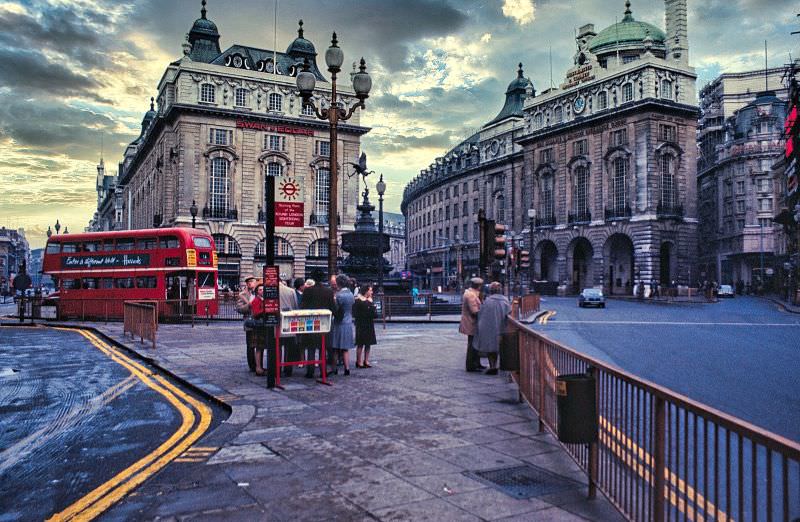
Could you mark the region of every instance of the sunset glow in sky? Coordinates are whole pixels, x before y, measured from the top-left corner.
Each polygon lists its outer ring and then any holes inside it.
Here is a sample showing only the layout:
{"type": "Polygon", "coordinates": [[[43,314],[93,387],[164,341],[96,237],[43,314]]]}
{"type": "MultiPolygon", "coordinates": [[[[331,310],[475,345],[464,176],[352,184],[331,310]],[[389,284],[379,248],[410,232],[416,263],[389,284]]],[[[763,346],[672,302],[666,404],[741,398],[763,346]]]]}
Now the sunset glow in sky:
{"type": "MultiPolygon", "coordinates": [[[[331,31],[337,31],[347,64],[364,55],[375,83],[361,123],[373,128],[361,141],[372,169],[383,173],[388,185],[386,210],[398,212],[403,188],[413,176],[499,112],[507,85],[515,76],[518,61],[539,91],[550,86],[549,52],[552,45],[554,84],[560,84],[575,49],[573,29],[592,22],[598,31],[623,17],[624,0],[403,0],[278,1],[278,35],[273,35],[274,0],[209,0],[208,16],[220,29],[222,50],[235,43],[271,49],[276,38],[278,50],[285,50],[296,35],[297,19],[304,19],[305,36],[315,44],[321,70],[331,31]]],[[[185,34],[199,15],[200,0],[126,2],[78,0],[0,2],[0,226],[24,227],[33,249],[44,245],[46,227],[58,219],[76,233],[88,224],[96,207],[95,176],[102,145],[107,170],[115,171],[125,146],[138,135],[142,116],[167,64],[180,57],[185,34]]],[[[690,62],[698,71],[698,88],[720,74],[764,67],[764,39],[769,41],[768,65],[776,67],[797,56],[800,38],[789,33],[799,29],[796,0],[689,0],[689,30],[690,62]]],[[[640,0],[632,2],[633,17],[664,27],[663,0],[640,0]]]]}

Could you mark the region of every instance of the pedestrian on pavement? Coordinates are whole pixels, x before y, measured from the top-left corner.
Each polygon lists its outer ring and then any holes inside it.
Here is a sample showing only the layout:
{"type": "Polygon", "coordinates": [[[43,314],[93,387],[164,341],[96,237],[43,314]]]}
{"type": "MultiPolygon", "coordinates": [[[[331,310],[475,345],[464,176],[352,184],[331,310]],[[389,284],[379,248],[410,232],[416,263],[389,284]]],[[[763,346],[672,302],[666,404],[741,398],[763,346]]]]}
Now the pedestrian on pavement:
{"type": "Polygon", "coordinates": [[[498,374],[497,363],[500,343],[506,326],[506,319],[511,310],[511,306],[503,291],[502,283],[494,282],[489,285],[489,295],[482,304],[478,316],[477,333],[474,340],[476,351],[487,354],[490,368],[485,372],[489,375],[494,375],[498,374]]]}
{"type": "MultiPolygon", "coordinates": [[[[339,289],[335,295],[336,307],[336,311],[334,315],[333,331],[331,344],[338,351],[343,363],[345,376],[350,375],[349,364],[349,351],[355,348],[355,342],[354,338],[352,309],[354,304],[354,297],[352,292],[349,287],[349,278],[345,275],[339,275],[336,279],[336,284],[339,289]]],[[[333,372],[338,374],[338,368],[333,372]]]]}
{"type": "MultiPolygon", "coordinates": [[[[281,334],[280,340],[286,362],[296,362],[301,360],[300,348],[297,342],[297,337],[293,334],[281,334]]],[[[282,282],[279,284],[279,299],[281,312],[296,310],[298,306],[296,294],[294,290],[282,282]]],[[[283,376],[290,377],[293,373],[293,366],[286,366],[283,371],[283,376]]]]}
{"type": "Polygon", "coordinates": [[[264,286],[260,281],[255,288],[254,296],[250,303],[251,314],[253,322],[253,329],[255,333],[255,374],[258,376],[265,376],[266,372],[263,366],[263,354],[267,338],[267,327],[259,325],[264,321],[266,315],[264,308],[264,286]]]}
{"type": "Polygon", "coordinates": [[[256,367],[255,360],[256,335],[253,327],[249,326],[247,319],[251,316],[250,304],[254,297],[254,291],[257,284],[257,277],[250,276],[245,279],[244,289],[238,294],[235,307],[237,312],[243,315],[246,341],[246,358],[250,371],[255,371],[256,367]]]}
{"type": "Polygon", "coordinates": [[[485,368],[481,363],[480,358],[473,346],[474,337],[477,332],[478,313],[481,307],[480,292],[483,282],[482,278],[475,277],[470,280],[470,288],[465,289],[462,299],[462,309],[459,333],[467,335],[466,367],[466,371],[471,372],[479,371],[485,368]]]}
{"type": "MultiPolygon", "coordinates": [[[[321,309],[328,310],[333,314],[335,307],[334,292],[329,288],[317,283],[312,279],[307,279],[300,304],[300,309],[321,309]]],[[[308,334],[301,336],[303,344],[307,352],[306,360],[317,360],[316,354],[316,350],[321,350],[321,346],[323,335],[325,335],[328,342],[326,342],[326,363],[329,368],[328,372],[332,371],[333,353],[330,342],[331,334],[308,334]]],[[[306,378],[314,378],[314,365],[311,364],[306,367],[306,378]]],[[[320,375],[322,370],[320,367],[320,375]]]]}
{"type": "Polygon", "coordinates": [[[295,278],[293,285],[295,292],[296,296],[296,300],[299,306],[302,299],[302,293],[305,286],[305,281],[301,278],[295,278]]]}
{"type": "Polygon", "coordinates": [[[353,316],[355,323],[355,343],[357,347],[356,359],[356,368],[371,368],[369,362],[370,346],[376,344],[376,338],[374,324],[374,319],[376,312],[376,308],[373,302],[373,285],[368,285],[361,289],[361,293],[356,298],[353,307],[353,316]]]}

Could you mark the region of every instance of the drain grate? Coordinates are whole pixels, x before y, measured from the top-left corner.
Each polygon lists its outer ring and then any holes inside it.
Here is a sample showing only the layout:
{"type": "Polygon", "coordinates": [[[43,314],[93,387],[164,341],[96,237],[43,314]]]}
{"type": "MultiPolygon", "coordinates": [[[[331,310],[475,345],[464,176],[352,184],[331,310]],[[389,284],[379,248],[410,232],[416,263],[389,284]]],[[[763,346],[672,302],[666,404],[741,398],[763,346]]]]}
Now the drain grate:
{"type": "Polygon", "coordinates": [[[481,471],[466,471],[462,474],[487,485],[493,487],[514,498],[525,499],[537,497],[565,490],[581,488],[581,484],[575,481],[561,477],[536,466],[530,465],[522,465],[481,471]]]}

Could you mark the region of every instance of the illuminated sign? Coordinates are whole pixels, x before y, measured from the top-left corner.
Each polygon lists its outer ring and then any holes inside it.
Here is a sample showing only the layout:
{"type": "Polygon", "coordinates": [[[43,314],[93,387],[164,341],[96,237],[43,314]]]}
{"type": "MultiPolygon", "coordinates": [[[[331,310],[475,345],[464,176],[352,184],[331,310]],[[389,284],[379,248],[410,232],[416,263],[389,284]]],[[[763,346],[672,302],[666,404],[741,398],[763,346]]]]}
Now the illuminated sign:
{"type": "Polygon", "coordinates": [[[260,122],[249,121],[245,120],[236,120],[236,127],[239,128],[286,134],[314,136],[314,131],[310,129],[281,125],[277,125],[260,122]]]}

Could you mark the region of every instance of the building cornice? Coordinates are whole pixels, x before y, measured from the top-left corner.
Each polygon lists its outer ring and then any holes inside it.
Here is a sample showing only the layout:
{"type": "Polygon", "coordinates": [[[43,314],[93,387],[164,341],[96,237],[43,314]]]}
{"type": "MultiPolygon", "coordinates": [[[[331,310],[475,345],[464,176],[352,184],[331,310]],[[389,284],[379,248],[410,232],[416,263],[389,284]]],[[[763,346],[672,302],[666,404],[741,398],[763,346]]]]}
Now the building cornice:
{"type": "Polygon", "coordinates": [[[515,140],[515,143],[523,145],[548,137],[564,133],[576,128],[581,128],[589,124],[626,117],[632,114],[642,114],[643,110],[654,109],[677,114],[695,119],[699,116],[699,107],[655,98],[648,98],[643,100],[628,103],[615,109],[584,117],[576,118],[570,121],[540,129],[515,140]]]}

